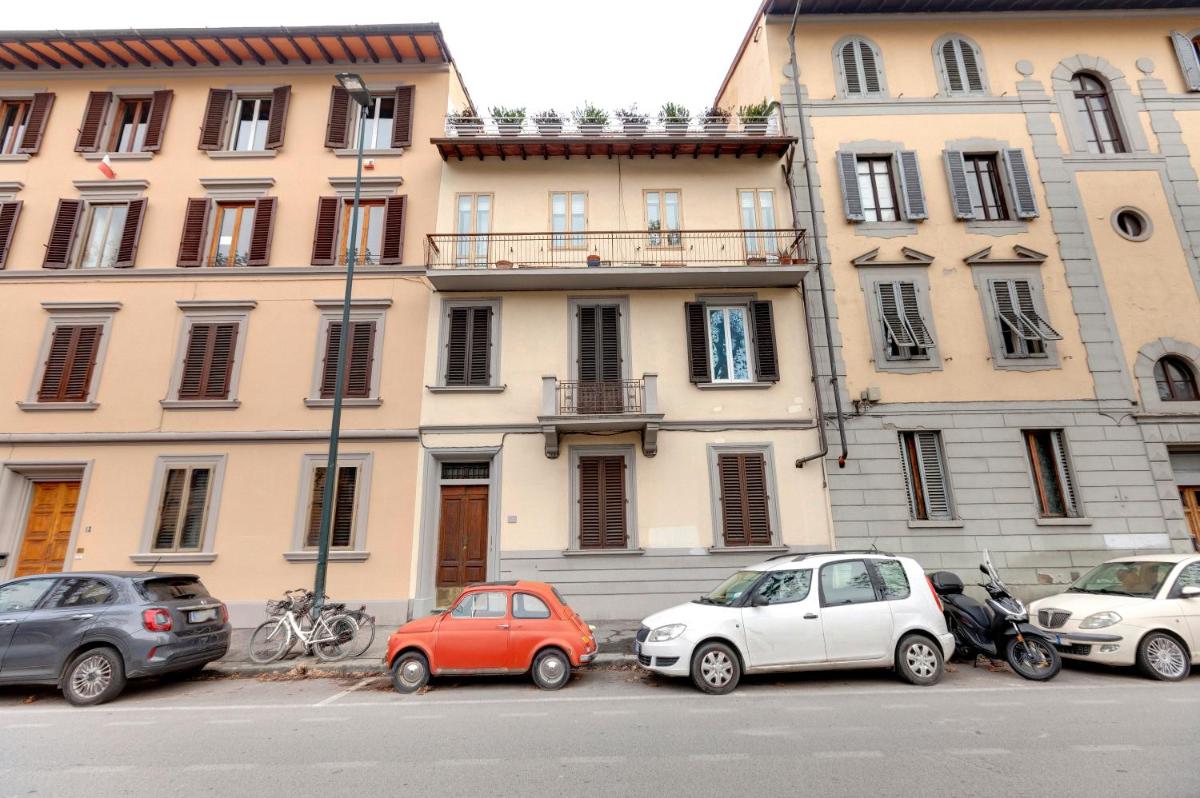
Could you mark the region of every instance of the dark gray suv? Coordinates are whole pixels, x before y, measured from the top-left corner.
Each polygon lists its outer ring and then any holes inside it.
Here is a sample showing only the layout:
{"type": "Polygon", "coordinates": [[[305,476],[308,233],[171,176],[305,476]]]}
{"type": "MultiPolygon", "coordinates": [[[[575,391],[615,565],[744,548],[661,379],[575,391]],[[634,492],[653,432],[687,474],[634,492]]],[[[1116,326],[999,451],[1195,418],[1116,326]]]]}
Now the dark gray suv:
{"type": "Polygon", "coordinates": [[[118,696],[129,678],[199,670],[208,663],[226,655],[231,632],[225,605],[211,596],[196,575],[115,571],[66,573],[29,576],[0,584],[0,684],[52,684],[60,687],[66,699],[74,705],[97,705],[118,696]]]}

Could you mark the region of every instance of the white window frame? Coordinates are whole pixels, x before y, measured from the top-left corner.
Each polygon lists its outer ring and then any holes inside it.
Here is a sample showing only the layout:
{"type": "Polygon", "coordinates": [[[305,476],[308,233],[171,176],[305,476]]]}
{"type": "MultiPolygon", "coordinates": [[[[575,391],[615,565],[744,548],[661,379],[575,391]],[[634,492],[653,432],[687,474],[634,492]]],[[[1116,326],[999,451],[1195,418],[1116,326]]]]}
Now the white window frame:
{"type": "Polygon", "coordinates": [[[657,248],[679,248],[683,246],[682,237],[685,226],[683,208],[682,189],[670,188],[666,189],[643,189],[643,210],[646,229],[649,233],[649,246],[657,248]],[[671,194],[676,195],[677,226],[673,227],[665,227],[667,215],[666,211],[667,205],[666,197],[671,194]],[[650,197],[656,196],[659,225],[658,230],[651,230],[650,197]]]}
{"type": "Polygon", "coordinates": [[[97,396],[108,347],[111,337],[114,314],[123,306],[118,302],[95,303],[85,302],[43,302],[42,307],[50,313],[43,334],[25,401],[17,404],[23,410],[71,410],[90,411],[99,407],[97,396]],[[95,366],[92,372],[87,399],[81,402],[38,402],[38,395],[53,337],[54,330],[61,325],[68,326],[85,325],[98,325],[102,328],[95,366]]]}
{"type": "Polygon", "coordinates": [[[576,249],[583,249],[587,247],[586,233],[588,226],[588,193],[584,191],[550,191],[549,196],[549,216],[552,247],[557,250],[576,249]],[[563,230],[557,231],[554,223],[559,216],[555,210],[555,200],[558,196],[565,200],[565,209],[562,215],[563,230]],[[576,214],[574,209],[577,198],[582,204],[582,214],[581,227],[575,228],[576,214]]]}
{"type": "Polygon", "coordinates": [[[231,101],[227,121],[228,129],[225,133],[226,152],[249,153],[266,153],[269,149],[265,146],[266,138],[269,133],[269,127],[271,110],[268,104],[267,118],[263,120],[257,119],[257,112],[263,102],[272,103],[273,99],[270,91],[264,92],[246,91],[244,92],[235,92],[231,101]],[[237,148],[238,139],[240,112],[244,102],[254,102],[256,109],[256,116],[252,125],[251,142],[257,135],[260,123],[264,132],[264,146],[259,148],[253,147],[242,149],[237,148]]]}
{"type": "MultiPolygon", "coordinates": [[[[369,453],[351,453],[339,453],[337,464],[339,469],[346,466],[355,466],[360,470],[356,481],[354,519],[351,546],[346,549],[330,549],[329,554],[330,561],[365,561],[370,554],[366,547],[370,505],[370,489],[373,466],[373,455],[369,453]]],[[[306,548],[310,504],[316,467],[327,467],[328,454],[323,452],[303,454],[300,471],[300,482],[296,504],[292,549],[283,555],[288,562],[315,562],[318,552],[316,548],[306,548]]]]}
{"type": "Polygon", "coordinates": [[[986,96],[990,94],[988,76],[982,50],[972,38],[959,33],[948,33],[935,41],[932,51],[937,75],[942,93],[946,96],[960,97],[967,96],[986,96]],[[942,50],[948,41],[956,41],[955,52],[964,88],[958,90],[952,90],[942,50]],[[982,88],[973,90],[969,86],[964,62],[961,57],[961,46],[969,47],[974,51],[982,88]]]}
{"type": "Polygon", "coordinates": [[[475,251],[471,253],[470,240],[462,239],[455,242],[455,263],[460,266],[473,265],[486,265],[489,260],[489,241],[486,236],[491,234],[494,221],[495,198],[492,192],[462,192],[454,195],[454,204],[453,213],[455,224],[455,234],[460,235],[476,234],[483,237],[474,239],[475,251]],[[469,201],[470,229],[462,229],[460,213],[464,199],[469,201]],[[487,198],[486,224],[480,226],[479,203],[480,198],[487,198]]]}
{"type": "MultiPolygon", "coordinates": [[[[352,300],[350,322],[375,322],[375,329],[372,353],[370,397],[345,397],[342,401],[343,406],[378,406],[382,404],[380,393],[381,374],[383,361],[382,352],[387,311],[393,302],[389,299],[383,300],[352,300]]],[[[321,397],[321,385],[328,332],[331,323],[340,323],[342,319],[342,300],[314,300],[314,304],[321,310],[317,331],[317,342],[309,394],[304,402],[307,407],[331,407],[334,399],[321,397]]]]}
{"type": "Polygon", "coordinates": [[[392,136],[388,135],[383,143],[379,142],[377,115],[381,110],[383,101],[393,101],[392,123],[395,124],[395,90],[390,92],[372,93],[372,107],[371,112],[377,116],[363,117],[357,103],[353,103],[352,114],[353,120],[351,134],[349,141],[353,150],[357,152],[360,132],[362,125],[368,125],[363,143],[364,151],[392,150],[391,142],[392,136]]]}
{"type": "Polygon", "coordinates": [[[216,559],[215,544],[227,456],[223,454],[213,455],[162,455],[157,458],[151,483],[139,551],[129,556],[132,561],[139,564],[170,563],[210,563],[216,559]],[[177,552],[159,552],[152,549],[167,472],[178,468],[208,468],[212,470],[201,545],[199,551],[177,552]]]}
{"type": "MultiPolygon", "coordinates": [[[[743,301],[730,298],[715,298],[705,301],[706,352],[709,360],[711,383],[721,385],[739,385],[757,382],[754,343],[753,319],[750,304],[753,300],[747,299],[743,301]],[[744,313],[748,374],[745,379],[732,377],[721,379],[716,378],[715,362],[712,345],[712,312],[716,310],[727,311],[731,309],[739,309],[744,313]]],[[[733,353],[728,312],[724,314],[725,342],[725,355],[728,359],[731,375],[733,368],[733,353]]]]}
{"type": "Polygon", "coordinates": [[[746,188],[737,190],[737,199],[738,217],[745,234],[746,253],[748,257],[765,257],[771,262],[778,262],[780,242],[774,234],[763,234],[762,231],[777,229],[777,208],[774,188],[746,188]],[[770,197],[770,218],[766,218],[766,213],[762,201],[764,196],[770,197]],[[747,227],[746,210],[753,211],[753,226],[747,227]],[[747,208],[744,203],[749,194],[753,207],[747,208]]]}
{"type": "Polygon", "coordinates": [[[238,394],[248,330],[249,313],[257,304],[255,300],[230,301],[179,300],[176,305],[185,312],[182,320],[166,397],[160,401],[160,405],[167,409],[236,409],[241,405],[238,394]],[[232,323],[238,326],[234,352],[234,359],[230,376],[228,397],[224,400],[182,400],[178,398],[184,363],[192,327],[197,324],[232,323]]]}

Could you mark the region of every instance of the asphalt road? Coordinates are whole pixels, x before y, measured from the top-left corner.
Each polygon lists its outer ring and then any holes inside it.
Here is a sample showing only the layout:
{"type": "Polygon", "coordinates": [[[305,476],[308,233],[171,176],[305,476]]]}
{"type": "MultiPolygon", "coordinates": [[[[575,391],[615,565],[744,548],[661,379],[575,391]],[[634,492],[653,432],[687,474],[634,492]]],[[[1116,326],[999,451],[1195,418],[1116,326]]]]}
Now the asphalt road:
{"type": "Polygon", "coordinates": [[[837,796],[1189,796],[1200,796],[1200,675],[1180,684],[1158,684],[1127,673],[1069,667],[1051,684],[1027,683],[1012,674],[960,666],[932,689],[907,686],[885,672],[753,677],[728,698],[702,695],[683,682],[662,680],[629,670],[587,671],[556,693],[539,692],[524,679],[437,682],[425,695],[399,696],[380,678],[264,681],[254,678],[143,683],[105,707],[71,709],[53,691],[0,687],[0,796],[251,795],[256,797],[309,795],[516,796],[832,795],[837,796]]]}

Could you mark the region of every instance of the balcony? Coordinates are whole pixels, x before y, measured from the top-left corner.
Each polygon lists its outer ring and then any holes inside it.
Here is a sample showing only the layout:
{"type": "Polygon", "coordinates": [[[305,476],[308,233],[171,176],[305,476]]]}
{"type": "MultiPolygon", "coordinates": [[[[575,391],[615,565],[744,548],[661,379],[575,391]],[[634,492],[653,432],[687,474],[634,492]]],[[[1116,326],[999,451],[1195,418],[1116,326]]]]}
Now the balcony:
{"type": "Polygon", "coordinates": [[[663,414],[658,411],[657,374],[644,374],[641,378],[606,381],[561,381],[553,376],[542,376],[542,408],[538,420],[545,437],[546,457],[553,459],[559,456],[559,442],[561,435],[637,431],[641,434],[643,453],[650,458],[657,453],[657,434],[663,414]]]}
{"type": "Polygon", "coordinates": [[[805,231],[793,229],[764,230],[663,230],[555,233],[428,234],[426,241],[426,276],[437,290],[557,290],[619,288],[708,287],[764,288],[796,286],[807,269],[805,231]]]}

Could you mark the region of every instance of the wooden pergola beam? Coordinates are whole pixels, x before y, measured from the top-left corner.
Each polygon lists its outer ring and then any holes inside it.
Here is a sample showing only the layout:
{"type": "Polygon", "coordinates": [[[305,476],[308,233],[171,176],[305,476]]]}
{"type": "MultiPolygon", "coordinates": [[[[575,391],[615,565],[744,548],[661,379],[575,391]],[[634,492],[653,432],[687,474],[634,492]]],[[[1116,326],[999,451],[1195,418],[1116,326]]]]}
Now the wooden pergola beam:
{"type": "Polygon", "coordinates": [[[334,59],[330,53],[317,36],[309,36],[329,65],[334,63],[334,59]]]}
{"type": "Polygon", "coordinates": [[[220,66],[220,61],[215,56],[194,37],[189,37],[189,39],[200,51],[211,64],[213,66],[220,66]]]}
{"type": "Polygon", "coordinates": [[[41,42],[56,53],[73,66],[78,69],[84,68],[84,63],[67,52],[50,40],[45,40],[41,42]]]}
{"type": "Polygon", "coordinates": [[[39,63],[34,61],[22,54],[14,50],[10,47],[2,42],[0,42],[0,48],[15,58],[21,63],[27,67],[35,70],[39,68],[39,63]]]}
{"type": "Polygon", "coordinates": [[[113,40],[119,45],[144,67],[150,67],[151,63],[149,60],[133,49],[123,41],[119,40],[113,40]]]}
{"type": "Polygon", "coordinates": [[[357,59],[345,41],[342,35],[338,34],[335,38],[345,54],[346,58],[352,63],[357,63],[357,59]]]}
{"type": "Polygon", "coordinates": [[[243,45],[260,66],[265,66],[266,62],[263,56],[252,46],[248,42],[245,37],[238,37],[238,41],[243,45]]]}
{"type": "Polygon", "coordinates": [[[190,66],[193,67],[197,66],[197,62],[187,53],[174,42],[174,40],[168,38],[163,40],[172,50],[190,66]]]}
{"type": "Polygon", "coordinates": [[[416,53],[420,62],[424,63],[426,60],[425,54],[418,42],[415,35],[409,34],[410,41],[416,53]]]}
{"type": "Polygon", "coordinates": [[[386,35],[385,38],[393,57],[397,63],[403,63],[403,58],[390,35],[386,35]]]}
{"type": "Polygon", "coordinates": [[[287,65],[290,61],[283,52],[273,42],[270,37],[263,36],[263,40],[279,62],[283,65],[287,65]]]}
{"type": "Polygon", "coordinates": [[[306,65],[311,65],[312,59],[300,45],[292,35],[288,32],[287,37],[289,42],[295,49],[306,65]]]}
{"type": "Polygon", "coordinates": [[[380,58],[365,35],[361,35],[359,38],[372,61],[377,64],[380,63],[380,58]]]}
{"type": "Polygon", "coordinates": [[[150,51],[156,55],[163,64],[169,67],[174,67],[175,63],[169,58],[151,42],[144,37],[139,35],[139,39],[150,51]]]}
{"type": "Polygon", "coordinates": [[[241,66],[243,62],[242,58],[235,53],[225,42],[224,39],[218,36],[215,40],[220,48],[233,60],[236,65],[241,66]]]}
{"type": "Polygon", "coordinates": [[[128,61],[106,46],[96,38],[92,38],[90,41],[100,49],[122,68],[128,68],[129,64],[128,61]]]}

